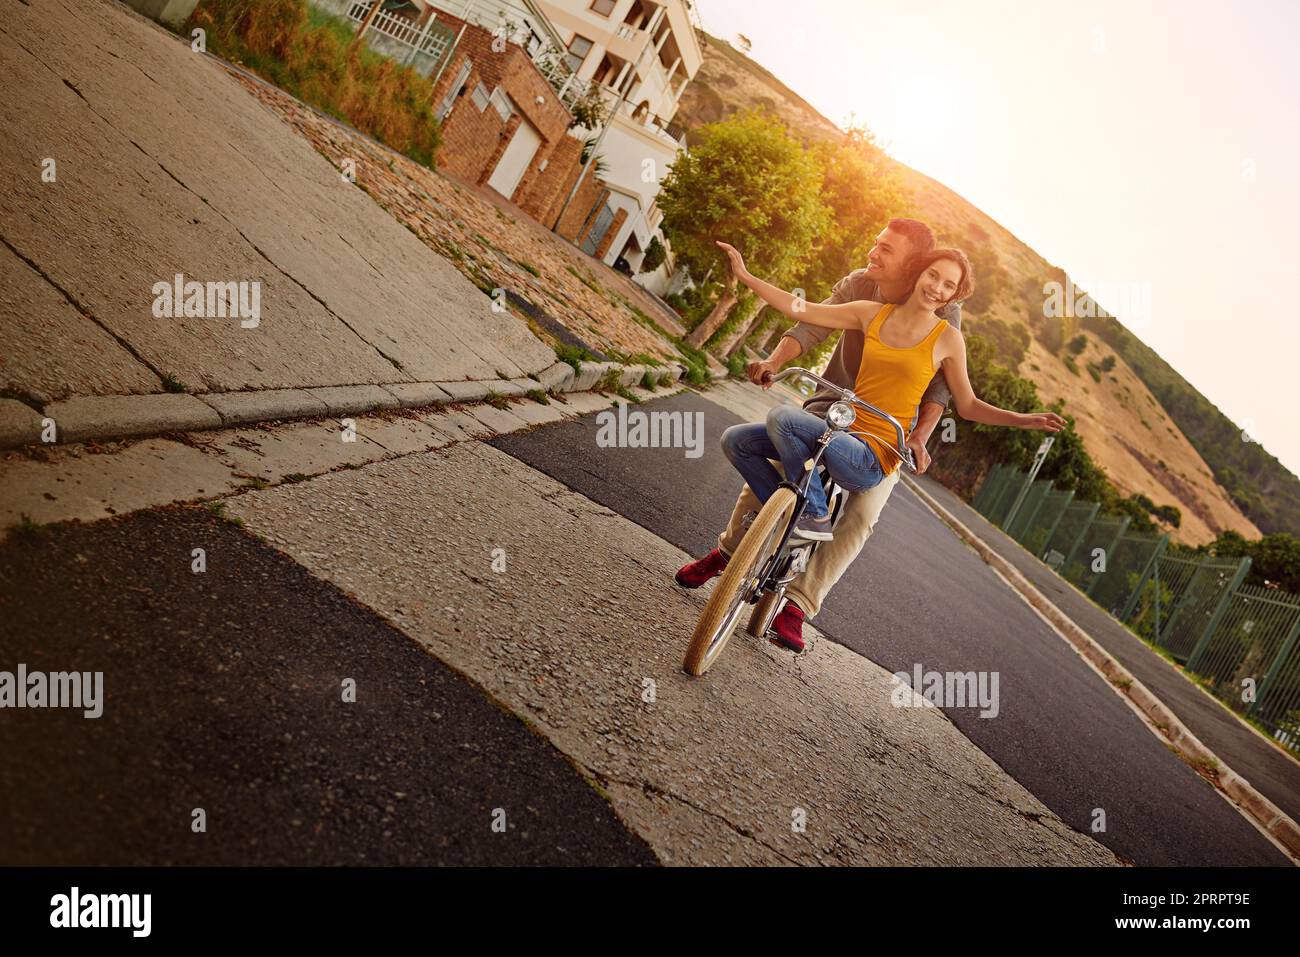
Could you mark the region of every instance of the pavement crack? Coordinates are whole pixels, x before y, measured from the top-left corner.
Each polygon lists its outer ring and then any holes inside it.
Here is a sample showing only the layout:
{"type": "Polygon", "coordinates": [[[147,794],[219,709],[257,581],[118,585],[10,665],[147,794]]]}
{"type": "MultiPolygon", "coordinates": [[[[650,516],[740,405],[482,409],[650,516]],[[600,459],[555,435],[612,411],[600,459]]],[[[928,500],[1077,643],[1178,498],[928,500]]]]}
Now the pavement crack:
{"type": "MultiPolygon", "coordinates": [[[[95,108],[79,89],[50,66],[37,54],[8,32],[0,28],[0,33],[12,41],[42,67],[55,76],[85,103],[87,109],[110,129],[128,142],[151,161],[179,186],[195,197],[229,226],[260,256],[286,278],[300,288],[361,341],[374,350],[400,372],[404,370],[400,362],[364,336],[344,318],[337,313],[318,295],[280,266],[228,217],[205,197],[190,187],[167,168],[165,164],[121,130],[107,117],[95,108]]],[[[103,327],[143,363],[143,358],[120,337],[103,327]]],[[[56,284],[52,283],[72,302],[72,298],[56,284]]],[[[162,379],[157,369],[145,362],[152,371],[162,379]]],[[[24,261],[37,268],[28,258],[22,257],[24,261]]],[[[5,245],[12,249],[12,245],[6,241],[5,245]]],[[[82,310],[93,319],[93,314],[82,310]]]]}
{"type": "Polygon", "coordinates": [[[7,237],[0,233],[0,243],[44,280],[48,285],[62,296],[67,303],[79,313],[92,321],[131,355],[135,359],[151,371],[158,379],[161,386],[164,377],[160,370],[137,350],[129,341],[122,337],[95,315],[93,311],[51,276],[38,264],[19,250],[7,237]]]}
{"type": "Polygon", "coordinates": [[[586,772],[603,784],[614,783],[679,803],[724,825],[738,835],[767,849],[789,864],[796,866],[803,866],[804,862],[792,857],[777,847],[764,840],[743,825],[737,824],[718,812],[703,806],[681,795],[646,781],[631,781],[586,767],[586,772]]]}
{"type": "Polygon", "coordinates": [[[321,296],[316,293],[277,263],[235,223],[205,197],[191,188],[168,169],[166,165],[152,155],[139,144],[128,138],[128,141],[153,162],[171,179],[196,198],[231,227],[256,253],[288,280],[296,285],[323,308],[330,316],[337,320],[360,340],[374,350],[400,372],[404,371],[399,361],[360,333],[354,326],[329,306],[321,296]]]}

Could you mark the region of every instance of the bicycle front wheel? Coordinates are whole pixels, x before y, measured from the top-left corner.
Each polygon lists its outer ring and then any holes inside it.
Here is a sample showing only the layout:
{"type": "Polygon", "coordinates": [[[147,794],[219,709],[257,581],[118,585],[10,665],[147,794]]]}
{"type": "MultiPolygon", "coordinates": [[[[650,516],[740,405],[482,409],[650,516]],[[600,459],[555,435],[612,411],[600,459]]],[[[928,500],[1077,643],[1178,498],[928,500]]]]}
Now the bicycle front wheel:
{"type": "Polygon", "coordinates": [[[754,520],[714,589],[697,624],[684,660],[683,669],[691,675],[702,675],[715,662],[736,628],[746,603],[752,600],[763,567],[774,551],[794,509],[796,496],[790,488],[778,488],[754,520]]]}

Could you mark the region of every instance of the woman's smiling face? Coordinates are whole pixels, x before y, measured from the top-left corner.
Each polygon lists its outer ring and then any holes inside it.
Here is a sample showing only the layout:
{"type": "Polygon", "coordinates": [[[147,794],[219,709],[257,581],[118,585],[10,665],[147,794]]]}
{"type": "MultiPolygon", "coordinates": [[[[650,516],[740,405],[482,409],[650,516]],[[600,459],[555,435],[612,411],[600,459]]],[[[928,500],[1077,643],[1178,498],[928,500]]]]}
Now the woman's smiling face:
{"type": "Polygon", "coordinates": [[[957,291],[962,279],[962,270],[959,264],[949,259],[939,259],[927,266],[918,279],[913,293],[913,297],[919,297],[919,302],[931,310],[937,310],[952,299],[957,291]]]}

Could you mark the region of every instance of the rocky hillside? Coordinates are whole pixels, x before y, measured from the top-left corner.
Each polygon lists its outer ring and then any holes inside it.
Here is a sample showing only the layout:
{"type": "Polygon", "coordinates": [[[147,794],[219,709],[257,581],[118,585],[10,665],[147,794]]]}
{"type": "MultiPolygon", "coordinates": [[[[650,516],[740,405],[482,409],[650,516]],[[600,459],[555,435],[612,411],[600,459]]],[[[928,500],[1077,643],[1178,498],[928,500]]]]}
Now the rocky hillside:
{"type": "MultiPolygon", "coordinates": [[[[1123,494],[1144,493],[1158,504],[1176,504],[1183,513],[1182,527],[1174,536],[1191,545],[1211,541],[1220,530],[1235,529],[1252,538],[1261,534],[1256,522],[1271,530],[1269,503],[1245,502],[1256,521],[1246,516],[1187,436],[1197,434],[1201,419],[1174,421],[1143,376],[1116,350],[1113,336],[1083,325],[1087,320],[1047,323],[1042,319],[1044,282],[1066,280],[1065,271],[1049,263],[987,215],[949,189],[921,173],[899,164],[901,179],[912,194],[913,214],[931,224],[944,242],[964,247],[972,256],[980,288],[965,307],[970,327],[998,342],[1005,362],[1036,384],[1045,400],[1064,398],[1093,457],[1123,494]]],[[[778,79],[723,40],[705,35],[706,53],[701,71],[684,92],[678,118],[689,130],[744,109],[760,108],[781,118],[787,126],[809,138],[838,138],[842,132],[778,79]]],[[[1200,412],[1214,407],[1196,393],[1200,412]]],[[[1291,484],[1300,483],[1272,459],[1291,484]]],[[[1216,462],[1221,478],[1231,463],[1216,462]]],[[[1286,531],[1300,525],[1299,520],[1282,525],[1286,531]]]]}

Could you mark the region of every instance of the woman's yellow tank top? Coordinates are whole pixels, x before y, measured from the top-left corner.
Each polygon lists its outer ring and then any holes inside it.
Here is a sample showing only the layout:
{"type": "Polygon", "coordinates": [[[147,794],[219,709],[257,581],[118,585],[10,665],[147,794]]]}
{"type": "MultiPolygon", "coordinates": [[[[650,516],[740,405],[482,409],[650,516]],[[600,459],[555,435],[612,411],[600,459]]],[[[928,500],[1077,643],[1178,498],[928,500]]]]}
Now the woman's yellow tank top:
{"type": "MultiPolygon", "coordinates": [[[[861,361],[854,388],[855,394],[861,399],[890,414],[902,424],[906,435],[924,393],[935,373],[933,346],[947,324],[941,318],[923,340],[909,348],[896,348],[883,343],[879,331],[894,308],[892,304],[884,304],[866,330],[861,361]]],[[[891,425],[866,411],[860,409],[851,431],[865,434],[857,436],[868,443],[889,475],[902,463],[892,448],[897,438],[891,425]]]]}

